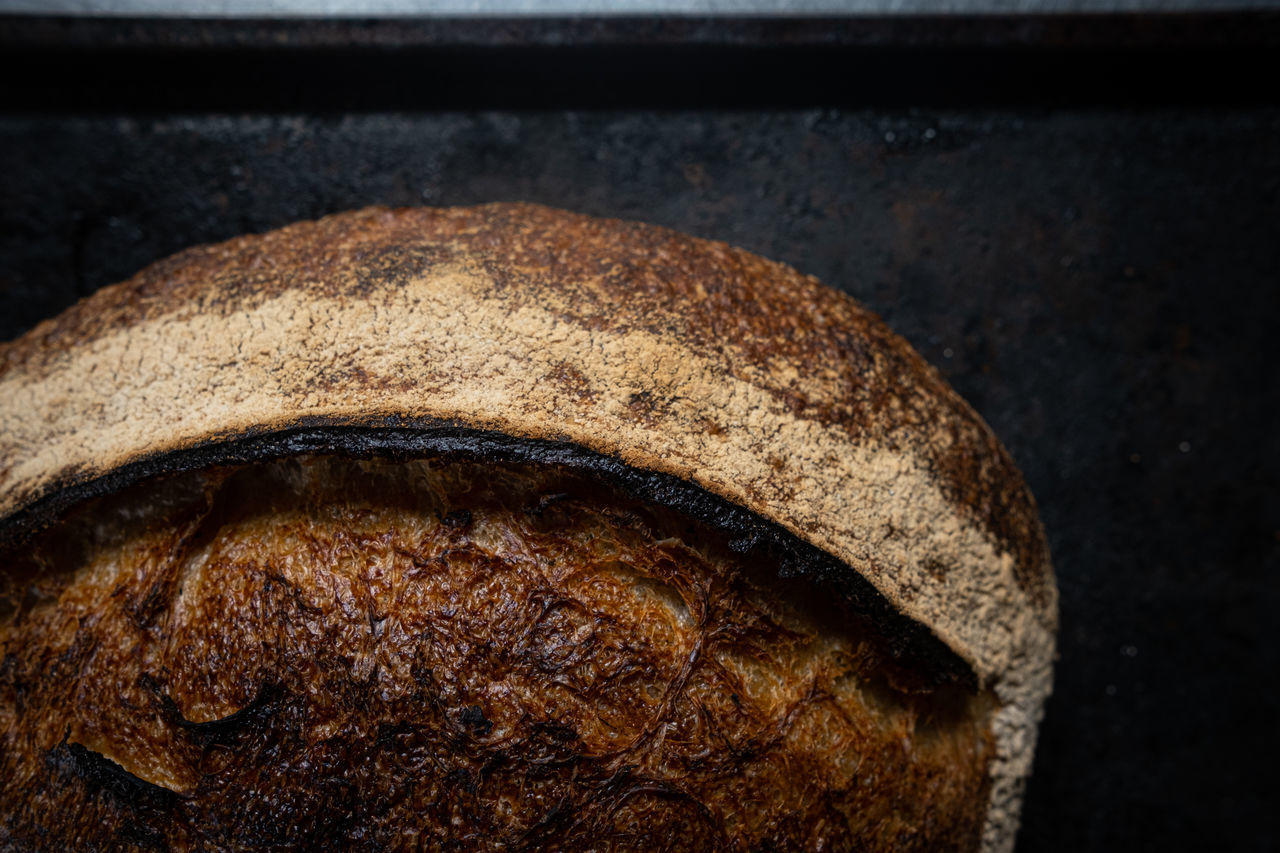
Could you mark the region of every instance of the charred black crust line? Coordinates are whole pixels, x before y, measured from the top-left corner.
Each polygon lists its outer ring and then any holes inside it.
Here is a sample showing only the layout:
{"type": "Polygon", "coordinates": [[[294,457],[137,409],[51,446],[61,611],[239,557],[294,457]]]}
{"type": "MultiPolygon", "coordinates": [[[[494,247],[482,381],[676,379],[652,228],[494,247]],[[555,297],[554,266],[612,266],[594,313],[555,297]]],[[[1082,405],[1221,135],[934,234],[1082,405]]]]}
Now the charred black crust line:
{"type": "Polygon", "coordinates": [[[143,457],[93,479],[77,482],[72,474],[31,505],[0,521],[0,552],[16,548],[79,503],[118,491],[153,476],[223,465],[252,463],[302,454],[334,454],[357,458],[468,460],[555,466],[600,478],[638,499],[652,501],[703,522],[727,536],[732,550],[776,561],[779,577],[805,577],[834,586],[883,633],[895,655],[924,664],[940,683],[957,681],[976,691],[978,681],[971,667],[926,627],[897,612],[884,596],[852,567],[756,513],[673,475],[635,468],[619,460],[571,442],[521,437],[445,422],[407,424],[401,419],[387,419],[372,423],[333,422],[316,419],[298,422],[290,428],[211,439],[193,446],[143,457]]]}

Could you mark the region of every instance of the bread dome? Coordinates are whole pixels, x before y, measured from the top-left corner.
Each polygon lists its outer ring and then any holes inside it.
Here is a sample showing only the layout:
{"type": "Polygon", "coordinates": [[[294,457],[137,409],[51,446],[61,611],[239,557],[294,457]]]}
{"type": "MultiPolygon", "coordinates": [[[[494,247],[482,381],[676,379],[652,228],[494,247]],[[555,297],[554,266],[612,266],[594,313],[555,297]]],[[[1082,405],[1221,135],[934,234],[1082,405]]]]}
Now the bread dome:
{"type": "Polygon", "coordinates": [[[812,849],[1010,849],[1051,671],[1057,615],[1052,567],[1033,500],[1014,464],[983,422],[908,345],[856,302],[791,269],[734,248],[635,223],[601,220],[526,204],[353,212],[183,252],[92,296],[0,350],[0,532],[7,552],[0,612],[1,842],[22,846],[225,848],[337,845],[345,848],[812,849]]]}

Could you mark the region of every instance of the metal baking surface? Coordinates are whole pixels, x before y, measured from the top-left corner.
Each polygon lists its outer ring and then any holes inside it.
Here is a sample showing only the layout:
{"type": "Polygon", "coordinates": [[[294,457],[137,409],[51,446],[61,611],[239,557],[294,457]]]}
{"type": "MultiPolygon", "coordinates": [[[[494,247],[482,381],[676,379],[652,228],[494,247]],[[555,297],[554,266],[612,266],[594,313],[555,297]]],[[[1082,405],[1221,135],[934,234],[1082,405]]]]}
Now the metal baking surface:
{"type": "MultiPolygon", "coordinates": [[[[1062,597],[1061,657],[1025,803],[1023,850],[1276,850],[1272,756],[1280,754],[1280,648],[1271,625],[1280,606],[1280,457],[1273,390],[1280,357],[1280,240],[1280,13],[1216,14],[1261,3],[1041,3],[1038,9],[1195,9],[1201,14],[910,15],[924,3],[841,3],[842,19],[802,17],[799,3],[755,4],[793,18],[745,17],[746,3],[684,4],[690,15],[636,19],[658,3],[539,3],[539,13],[596,17],[540,17],[529,3],[433,3],[441,17],[393,18],[392,3],[237,3],[236,16],[269,10],[284,20],[160,16],[178,4],[0,0],[0,13],[36,8],[42,15],[0,15],[0,340],[13,338],[88,294],[182,248],[364,205],[447,205],[521,199],[598,215],[642,220],[734,244],[795,266],[860,299],[917,348],[994,427],[1029,479],[1049,533],[1062,597]],[[300,18],[342,8],[371,20],[300,18]]],[[[930,11],[1027,8],[988,0],[982,4],[933,3],[930,11]]],[[[183,14],[211,16],[231,3],[193,0],[183,14]]]]}
{"type": "Polygon", "coordinates": [[[46,15],[187,18],[335,18],[460,17],[600,17],[664,15],[685,16],[818,16],[827,17],[903,15],[1011,15],[1246,11],[1280,8],[1278,0],[606,0],[384,0],[0,0],[0,13],[46,15]]]}

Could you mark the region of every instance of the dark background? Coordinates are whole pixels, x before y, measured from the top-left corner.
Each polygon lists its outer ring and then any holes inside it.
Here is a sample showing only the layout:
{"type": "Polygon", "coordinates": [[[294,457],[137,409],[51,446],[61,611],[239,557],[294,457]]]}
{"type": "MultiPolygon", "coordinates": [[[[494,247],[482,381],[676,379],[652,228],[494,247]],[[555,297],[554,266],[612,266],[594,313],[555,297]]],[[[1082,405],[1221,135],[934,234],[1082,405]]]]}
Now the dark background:
{"type": "Polygon", "coordinates": [[[181,248],[368,204],[445,205],[523,199],[605,216],[640,219],[731,243],[791,264],[862,300],[908,338],[988,420],[1028,476],[1049,534],[1061,591],[1061,658],[1025,807],[1021,850],[1275,849],[1280,659],[1266,619],[1280,609],[1280,450],[1275,409],[1280,262],[1280,22],[1268,15],[789,21],[181,22],[0,19],[0,339],[10,339],[84,295],[181,248]]]}

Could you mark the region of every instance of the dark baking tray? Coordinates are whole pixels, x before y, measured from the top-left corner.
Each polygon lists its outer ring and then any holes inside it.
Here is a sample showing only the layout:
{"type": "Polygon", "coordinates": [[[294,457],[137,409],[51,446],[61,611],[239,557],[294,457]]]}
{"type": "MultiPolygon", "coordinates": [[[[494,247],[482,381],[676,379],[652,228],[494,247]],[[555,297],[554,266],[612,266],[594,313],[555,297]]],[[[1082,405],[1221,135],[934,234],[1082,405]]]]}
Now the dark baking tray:
{"type": "Polygon", "coordinates": [[[1053,548],[1062,595],[1061,662],[1026,803],[1022,850],[1275,848],[1271,760],[1278,754],[1278,654],[1265,620],[1280,609],[1280,451],[1274,410],[1280,241],[1280,25],[1275,14],[1211,15],[789,19],[592,19],[213,21],[0,17],[0,337],[10,338],[84,295],[182,247],[366,204],[460,204],[520,198],[602,215],[642,219],[733,243],[792,264],[865,301],[937,365],[1010,447],[1038,496],[1053,548]]]}

